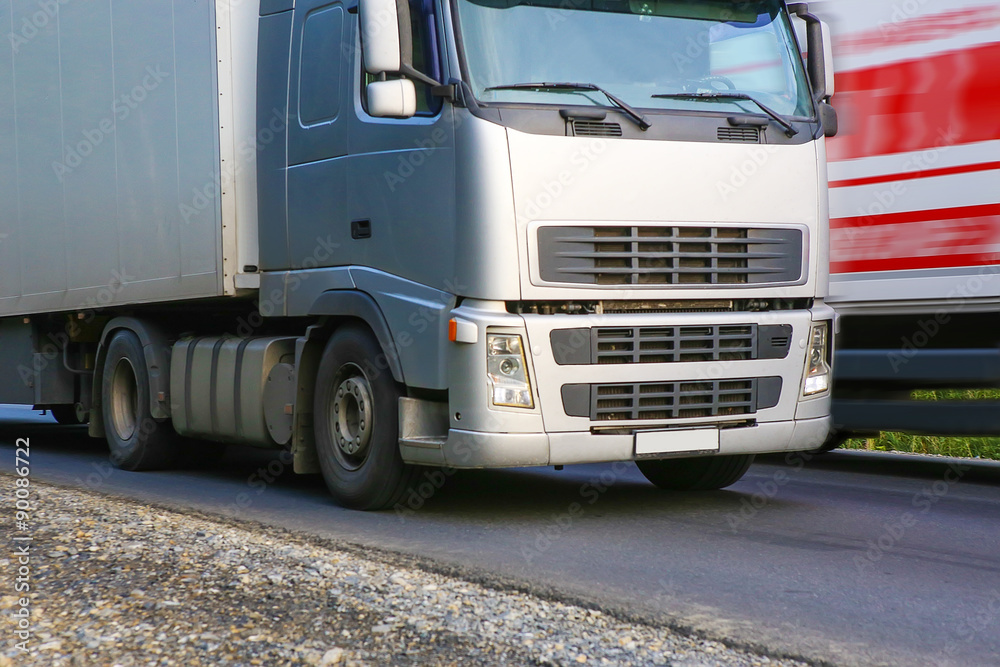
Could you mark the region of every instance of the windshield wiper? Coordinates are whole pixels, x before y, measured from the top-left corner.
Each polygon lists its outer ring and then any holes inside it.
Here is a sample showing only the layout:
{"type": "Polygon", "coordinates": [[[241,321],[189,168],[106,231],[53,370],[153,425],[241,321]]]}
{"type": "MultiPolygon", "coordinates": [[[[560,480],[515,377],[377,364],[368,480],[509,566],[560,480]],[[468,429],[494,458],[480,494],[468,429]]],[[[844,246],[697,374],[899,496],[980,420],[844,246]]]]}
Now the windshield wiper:
{"type": "Polygon", "coordinates": [[[671,99],[737,99],[751,101],[769,116],[784,129],[786,135],[792,137],[799,132],[784,117],[746,93],[734,92],[682,92],[680,93],[658,94],[651,95],[652,98],[671,99]]]}
{"type": "Polygon", "coordinates": [[[623,111],[644,131],[650,128],[651,124],[635,109],[613,94],[601,87],[594,84],[584,83],[542,82],[538,83],[520,83],[487,87],[485,91],[500,90],[559,90],[582,91],[586,90],[600,92],[606,97],[617,107],[623,111]]]}

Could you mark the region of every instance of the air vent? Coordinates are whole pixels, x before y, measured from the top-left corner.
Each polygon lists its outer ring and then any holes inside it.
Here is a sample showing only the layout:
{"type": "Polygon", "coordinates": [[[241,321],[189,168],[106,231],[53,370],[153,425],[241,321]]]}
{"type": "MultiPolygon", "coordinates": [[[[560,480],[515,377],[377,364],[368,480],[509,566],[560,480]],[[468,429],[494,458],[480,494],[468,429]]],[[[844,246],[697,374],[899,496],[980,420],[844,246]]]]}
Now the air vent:
{"type": "Polygon", "coordinates": [[[696,419],[709,417],[724,418],[753,414],[760,410],[775,407],[780,400],[782,381],[780,377],[611,384],[568,384],[561,387],[564,410],[568,416],[588,417],[593,422],[618,421],[696,419]]]}
{"type": "Polygon", "coordinates": [[[750,360],[757,358],[757,324],[735,325],[672,326],[656,327],[596,327],[588,329],[556,329],[550,333],[553,355],[559,365],[659,363],[750,360]]]}
{"type": "Polygon", "coordinates": [[[803,236],[799,229],[678,226],[545,226],[538,229],[539,265],[541,279],[546,282],[602,285],[665,286],[755,285],[793,283],[799,280],[802,272],[803,236]]]}
{"type": "Polygon", "coordinates": [[[622,132],[621,125],[617,123],[588,120],[574,120],[572,124],[574,136],[611,137],[622,137],[622,132]]]}
{"type": "Polygon", "coordinates": [[[733,127],[725,127],[719,127],[717,131],[717,137],[719,141],[730,142],[760,143],[760,128],[747,126],[733,127]]]}
{"type": "Polygon", "coordinates": [[[688,362],[750,359],[755,351],[754,329],[753,325],[731,326],[705,326],[666,327],[643,327],[628,329],[597,329],[597,364],[648,363],[688,362]]]}
{"type": "Polygon", "coordinates": [[[755,379],[740,380],[592,385],[591,421],[610,421],[664,419],[683,419],[751,414],[755,411],[755,379]]]}

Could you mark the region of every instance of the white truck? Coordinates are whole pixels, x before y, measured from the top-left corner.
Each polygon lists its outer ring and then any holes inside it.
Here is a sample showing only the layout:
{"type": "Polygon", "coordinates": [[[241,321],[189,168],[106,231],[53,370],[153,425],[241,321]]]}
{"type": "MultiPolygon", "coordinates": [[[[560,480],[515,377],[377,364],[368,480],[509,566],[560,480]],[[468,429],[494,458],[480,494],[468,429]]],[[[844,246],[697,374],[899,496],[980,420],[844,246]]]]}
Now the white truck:
{"type": "Polygon", "coordinates": [[[565,0],[152,0],[108,3],[0,2],[0,32],[11,36],[0,58],[0,363],[0,401],[51,409],[61,422],[89,421],[90,434],[107,438],[114,463],[131,470],[168,466],[179,455],[181,438],[287,449],[297,472],[321,472],[338,503],[365,510],[392,506],[423,473],[422,466],[491,467],[634,461],[654,484],[671,489],[715,489],[739,480],[756,453],[813,449],[829,432],[832,310],[823,300],[828,287],[825,135],[835,132],[829,40],[805,5],[777,1],[565,0]],[[792,24],[806,25],[807,45],[796,42],[792,24]]]}
{"type": "Polygon", "coordinates": [[[1000,408],[995,401],[925,401],[910,398],[914,389],[1000,387],[1000,167],[1000,5],[986,0],[909,1],[905,2],[838,0],[813,3],[812,8],[833,27],[840,134],[829,143],[831,228],[831,302],[842,316],[835,376],[834,417],[843,434],[888,431],[952,435],[1000,435],[1000,408]]]}

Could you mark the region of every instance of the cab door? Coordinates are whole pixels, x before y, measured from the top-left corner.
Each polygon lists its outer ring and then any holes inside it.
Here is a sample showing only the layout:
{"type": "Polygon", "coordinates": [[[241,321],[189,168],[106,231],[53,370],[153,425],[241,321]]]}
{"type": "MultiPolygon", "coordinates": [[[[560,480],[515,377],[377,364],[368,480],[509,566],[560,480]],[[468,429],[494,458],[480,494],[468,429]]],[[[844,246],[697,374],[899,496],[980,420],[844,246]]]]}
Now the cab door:
{"type": "Polygon", "coordinates": [[[347,217],[347,172],[348,136],[347,117],[351,110],[347,93],[347,75],[353,56],[353,50],[345,47],[351,36],[348,10],[358,1],[297,0],[294,9],[289,77],[289,113],[287,140],[287,232],[290,269],[340,265],[347,260],[336,249],[343,249],[351,234],[347,217]]]}
{"type": "MultiPolygon", "coordinates": [[[[353,107],[350,111],[350,142],[348,179],[349,218],[364,227],[366,236],[349,240],[354,264],[362,264],[442,291],[454,291],[455,273],[455,119],[453,106],[432,94],[430,85],[416,83],[418,107],[416,116],[407,119],[377,118],[367,113],[365,94],[367,83],[374,79],[366,73],[359,56],[351,71],[353,107]]],[[[439,37],[441,25],[435,0],[409,0],[412,23],[414,67],[437,81],[447,80],[439,37]]],[[[354,48],[360,53],[360,42],[354,32],[354,48]]],[[[352,24],[357,25],[357,16],[352,16],[352,24]]]]}

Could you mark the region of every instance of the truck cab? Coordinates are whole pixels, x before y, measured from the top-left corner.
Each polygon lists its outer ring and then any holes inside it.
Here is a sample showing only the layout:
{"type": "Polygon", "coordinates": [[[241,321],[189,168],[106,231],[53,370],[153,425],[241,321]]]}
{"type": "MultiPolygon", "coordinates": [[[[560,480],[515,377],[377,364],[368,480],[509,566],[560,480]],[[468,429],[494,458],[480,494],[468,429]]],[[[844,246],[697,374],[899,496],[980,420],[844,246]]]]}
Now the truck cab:
{"type": "MultiPolygon", "coordinates": [[[[262,294],[281,294],[281,315],[337,315],[339,306],[316,307],[359,290],[383,314],[400,385],[400,453],[405,464],[469,467],[547,465],[632,460],[661,481],[688,463],[743,472],[755,453],[811,449],[823,441],[829,427],[829,367],[833,313],[823,302],[828,280],[825,136],[836,129],[821,25],[799,4],[791,15],[782,2],[702,2],[455,0],[361,0],[359,5],[315,0],[260,17],[258,121],[268,119],[274,99],[288,100],[288,135],[263,148],[258,158],[262,294]],[[325,266],[306,265],[319,238],[335,246],[325,266]],[[804,20],[811,60],[804,63],[791,21],[804,20]]],[[[317,447],[332,451],[325,468],[349,468],[368,459],[348,453],[335,418],[332,427],[317,426],[317,447]]],[[[327,415],[376,403],[375,390],[339,402],[333,386],[315,409],[327,415]]],[[[332,378],[353,390],[356,374],[332,378]]],[[[369,437],[359,426],[346,440],[369,437]]]]}

